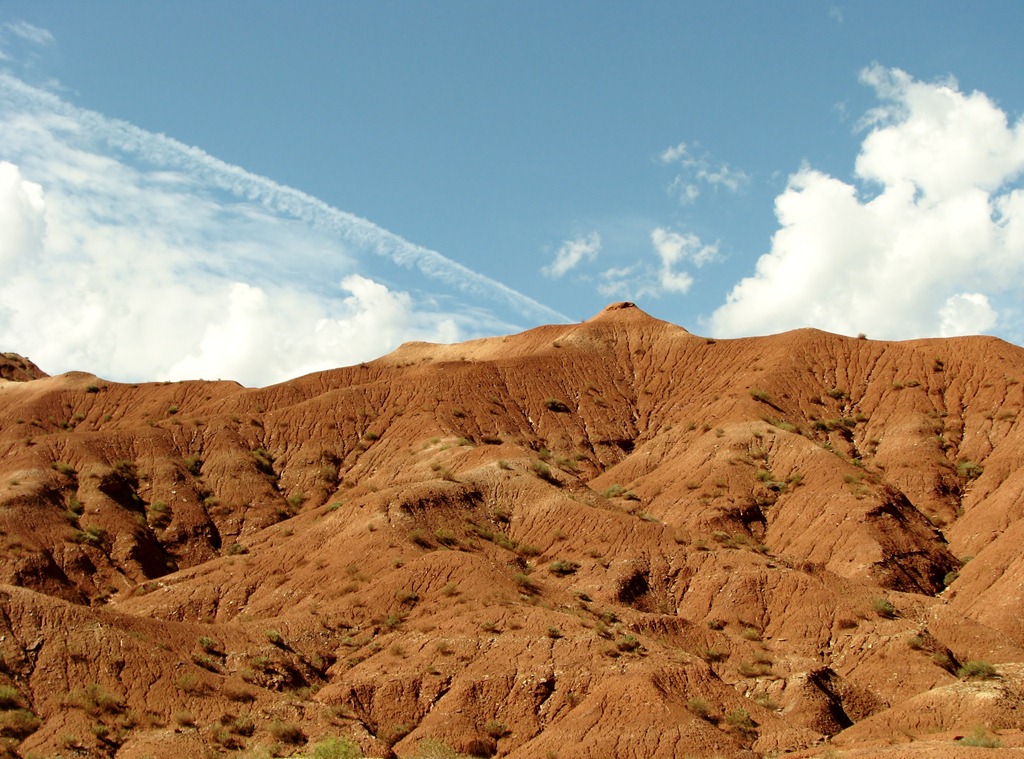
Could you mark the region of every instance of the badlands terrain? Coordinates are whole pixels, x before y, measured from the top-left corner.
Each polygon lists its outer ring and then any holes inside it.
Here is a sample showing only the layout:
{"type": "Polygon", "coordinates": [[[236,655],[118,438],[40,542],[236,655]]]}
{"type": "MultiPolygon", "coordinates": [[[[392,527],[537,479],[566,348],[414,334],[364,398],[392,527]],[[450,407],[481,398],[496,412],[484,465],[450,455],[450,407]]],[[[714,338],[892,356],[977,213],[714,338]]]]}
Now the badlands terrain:
{"type": "Polygon", "coordinates": [[[254,390],[227,381],[123,384],[76,372],[53,377],[15,353],[0,357],[0,733],[7,755],[26,757],[356,756],[385,757],[499,756],[514,759],[664,759],[690,757],[966,757],[1024,753],[1024,349],[987,337],[884,342],[803,330],[762,338],[711,341],[620,302],[585,322],[453,345],[408,344],[374,361],[254,390]]]}

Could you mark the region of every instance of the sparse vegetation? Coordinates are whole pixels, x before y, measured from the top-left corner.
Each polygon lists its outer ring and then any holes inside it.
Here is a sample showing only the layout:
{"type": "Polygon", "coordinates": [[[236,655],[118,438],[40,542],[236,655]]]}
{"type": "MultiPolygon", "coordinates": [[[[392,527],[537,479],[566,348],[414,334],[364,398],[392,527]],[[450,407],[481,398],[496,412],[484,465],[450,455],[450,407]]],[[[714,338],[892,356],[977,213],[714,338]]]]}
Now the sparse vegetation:
{"type": "Polygon", "coordinates": [[[201,474],[202,460],[198,454],[190,454],[185,456],[183,460],[186,468],[193,476],[198,476],[201,474]]]}
{"type": "Polygon", "coordinates": [[[9,710],[19,708],[22,704],[22,699],[17,689],[10,686],[0,686],[0,710],[9,710]]]}
{"type": "Polygon", "coordinates": [[[81,709],[91,716],[95,717],[104,714],[118,714],[124,709],[124,702],[122,697],[97,682],[71,692],[67,704],[81,709]]]}
{"type": "Polygon", "coordinates": [[[896,610],[892,603],[886,599],[879,597],[872,600],[872,609],[878,616],[884,619],[893,619],[896,615],[896,610]]]}
{"type": "Polygon", "coordinates": [[[553,484],[559,484],[559,482],[552,472],[551,468],[545,463],[542,461],[538,460],[533,462],[532,467],[535,474],[540,478],[553,484]]]}
{"type": "Polygon", "coordinates": [[[960,477],[968,481],[976,479],[984,472],[984,468],[976,462],[970,460],[966,460],[957,464],[957,472],[960,477]]]}
{"type": "Polygon", "coordinates": [[[312,748],[311,759],[361,759],[364,755],[358,744],[345,737],[333,737],[317,742],[312,748]]]}
{"type": "Polygon", "coordinates": [[[58,472],[61,475],[71,478],[77,476],[77,472],[75,468],[68,464],[58,461],[51,462],[51,468],[58,472]]]}
{"type": "Polygon", "coordinates": [[[973,729],[970,735],[960,738],[957,742],[959,745],[984,748],[1000,748],[1004,745],[996,738],[983,726],[978,726],[973,729]]]}
{"type": "Polygon", "coordinates": [[[302,729],[296,724],[275,719],[270,725],[268,730],[273,739],[282,743],[292,745],[299,745],[305,743],[307,739],[302,729]]]}
{"type": "Polygon", "coordinates": [[[710,721],[712,714],[710,705],[705,699],[697,697],[698,698],[691,698],[687,703],[688,710],[695,716],[706,721],[710,721]]]}
{"type": "Polygon", "coordinates": [[[504,723],[496,719],[490,719],[485,724],[483,730],[487,735],[497,740],[502,738],[509,734],[509,729],[504,723]]]}
{"type": "Polygon", "coordinates": [[[31,710],[19,708],[0,713],[0,736],[22,740],[36,731],[41,726],[41,721],[31,710]]]}
{"type": "Polygon", "coordinates": [[[571,560],[555,560],[549,564],[549,571],[558,576],[564,576],[574,574],[580,567],[579,563],[571,560]]]}
{"type": "Polygon", "coordinates": [[[264,634],[267,640],[272,644],[279,647],[283,647],[285,643],[283,636],[277,629],[269,629],[264,632],[264,634]]]}
{"type": "Polygon", "coordinates": [[[747,734],[756,732],[756,724],[747,710],[741,708],[730,712],[725,717],[725,721],[728,726],[742,733],[747,734]]]}
{"type": "Polygon", "coordinates": [[[984,660],[970,660],[963,664],[957,671],[957,676],[963,679],[988,679],[996,677],[997,673],[995,667],[990,663],[984,660]]]}

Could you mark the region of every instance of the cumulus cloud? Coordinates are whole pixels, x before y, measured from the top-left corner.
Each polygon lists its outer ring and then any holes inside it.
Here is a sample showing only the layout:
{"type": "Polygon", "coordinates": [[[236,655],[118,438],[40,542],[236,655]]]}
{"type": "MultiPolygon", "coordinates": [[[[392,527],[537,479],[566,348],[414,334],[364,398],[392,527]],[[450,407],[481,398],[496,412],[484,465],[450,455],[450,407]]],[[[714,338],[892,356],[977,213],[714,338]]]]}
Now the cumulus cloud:
{"type": "MultiPolygon", "coordinates": [[[[0,164],[0,346],[27,354],[50,372],[81,368],[115,380],[223,378],[260,386],[310,371],[359,362],[383,354],[407,339],[448,342],[515,329],[509,316],[534,322],[571,320],[520,293],[442,256],[301,192],[224,163],[198,149],[77,107],[0,71],[0,143],[8,160],[0,164]]],[[[30,35],[32,30],[7,28],[7,33],[30,35]]]]}
{"type": "Polygon", "coordinates": [[[18,261],[24,257],[38,256],[42,249],[45,229],[45,205],[41,186],[24,180],[17,166],[5,161],[0,161],[0,245],[0,276],[9,276],[18,261]]]}
{"type": "Polygon", "coordinates": [[[741,170],[735,169],[724,163],[715,163],[706,152],[695,156],[686,142],[682,142],[663,151],[659,157],[663,164],[676,164],[681,170],[669,184],[669,192],[678,197],[681,203],[686,204],[694,202],[701,194],[703,184],[715,190],[724,190],[735,194],[749,184],[750,176],[741,170]]]}
{"type": "Polygon", "coordinates": [[[419,313],[408,293],[392,291],[382,284],[354,273],[342,279],[339,289],[349,294],[331,309],[294,291],[281,288],[263,288],[239,282],[230,283],[220,299],[220,307],[206,323],[196,349],[169,369],[171,376],[189,377],[201,375],[224,377],[257,376],[264,372],[267,362],[286,366],[289,377],[336,365],[339,355],[355,360],[380,355],[382,346],[393,346],[408,340],[451,342],[459,339],[462,333],[453,318],[436,320],[433,315],[419,313]]]}
{"type": "Polygon", "coordinates": [[[862,81],[874,89],[881,103],[862,120],[865,134],[854,168],[855,182],[847,182],[806,166],[794,173],[774,205],[779,224],[769,251],[758,260],[754,274],[739,282],[709,321],[714,335],[764,334],[808,325],[848,334],[863,332],[882,339],[989,331],[1005,318],[1000,301],[1020,296],[1024,261],[1024,191],[1017,185],[1024,166],[1024,124],[1010,124],[1006,114],[982,92],[962,93],[954,80],[930,83],[917,81],[904,72],[875,65],[862,72],[862,81]]]}
{"type": "MultiPolygon", "coordinates": [[[[409,339],[449,342],[474,334],[469,317],[439,309],[351,270],[354,263],[334,241],[312,237],[302,228],[251,212],[229,212],[212,201],[147,186],[144,175],[124,166],[110,167],[110,183],[99,182],[91,204],[55,184],[53,193],[45,196],[40,186],[23,178],[19,168],[9,163],[0,165],[0,345],[27,353],[52,372],[76,367],[119,379],[231,378],[259,386],[311,371],[376,357],[409,339]],[[276,265],[274,259],[283,251],[313,244],[318,254],[335,258],[317,268],[340,277],[333,285],[315,287],[287,273],[288,264],[303,266],[302,254],[276,265]]],[[[77,174],[76,167],[62,164],[69,174],[77,174]]]]}
{"type": "Polygon", "coordinates": [[[601,273],[598,291],[605,296],[639,299],[645,297],[659,297],[667,293],[686,294],[692,287],[694,280],[692,274],[679,268],[687,264],[700,267],[718,258],[718,244],[704,244],[696,234],[677,232],[663,228],[655,228],[650,236],[657,265],[639,263],[629,267],[608,269],[601,273]]]}
{"type": "Polygon", "coordinates": [[[554,261],[541,269],[542,273],[551,278],[559,278],[582,262],[595,260],[601,247],[601,239],[599,234],[593,232],[585,237],[578,237],[565,241],[556,252],[554,261]]]}

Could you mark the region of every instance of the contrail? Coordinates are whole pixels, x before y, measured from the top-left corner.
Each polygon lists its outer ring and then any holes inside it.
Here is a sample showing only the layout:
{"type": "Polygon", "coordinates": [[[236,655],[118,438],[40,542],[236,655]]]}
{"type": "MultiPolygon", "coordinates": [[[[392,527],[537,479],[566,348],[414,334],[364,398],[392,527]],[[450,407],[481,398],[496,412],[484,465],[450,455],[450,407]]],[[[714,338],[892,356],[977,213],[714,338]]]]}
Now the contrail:
{"type": "Polygon", "coordinates": [[[115,148],[140,157],[159,166],[180,169],[212,186],[261,204],[272,211],[290,216],[354,242],[404,267],[415,267],[425,275],[467,293],[486,300],[504,302],[524,317],[547,322],[572,322],[577,321],[501,283],[449,259],[435,251],[415,244],[365,219],[333,207],[318,198],[220,160],[197,148],[161,134],[151,133],[122,120],[107,117],[99,113],[71,105],[48,91],[34,87],[5,72],[0,72],[0,88],[10,101],[35,109],[47,110],[71,119],[88,135],[115,148]]]}

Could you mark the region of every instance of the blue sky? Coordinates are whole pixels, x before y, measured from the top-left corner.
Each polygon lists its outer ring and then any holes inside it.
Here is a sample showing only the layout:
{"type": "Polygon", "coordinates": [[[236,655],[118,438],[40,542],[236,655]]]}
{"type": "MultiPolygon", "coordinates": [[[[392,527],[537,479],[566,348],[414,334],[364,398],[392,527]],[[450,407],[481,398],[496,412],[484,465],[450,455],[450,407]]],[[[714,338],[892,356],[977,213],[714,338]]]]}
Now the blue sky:
{"type": "Polygon", "coordinates": [[[436,2],[68,2],[0,0],[0,348],[28,354],[50,372],[81,368],[114,379],[231,378],[254,385],[378,356],[408,339],[451,341],[588,318],[609,302],[625,299],[698,333],[729,337],[809,326],[885,339],[984,332],[1023,342],[1024,170],[1024,69],[1019,41],[1024,15],[1021,3],[436,2]]]}

